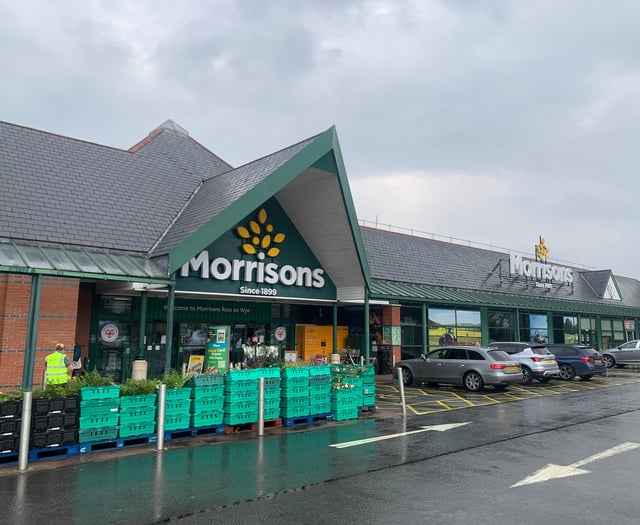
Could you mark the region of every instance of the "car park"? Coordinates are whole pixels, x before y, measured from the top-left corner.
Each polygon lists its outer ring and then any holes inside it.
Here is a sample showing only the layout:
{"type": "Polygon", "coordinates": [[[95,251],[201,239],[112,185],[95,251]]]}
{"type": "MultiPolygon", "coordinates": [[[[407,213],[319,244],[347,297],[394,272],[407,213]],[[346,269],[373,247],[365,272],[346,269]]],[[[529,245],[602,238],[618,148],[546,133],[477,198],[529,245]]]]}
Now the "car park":
{"type": "Polygon", "coordinates": [[[606,375],[606,367],[601,353],[591,346],[572,344],[547,344],[547,348],[554,354],[558,363],[560,370],[560,378],[566,380],[572,380],[577,376],[584,380],[590,380],[595,375],[606,375]]]}
{"type": "Polygon", "coordinates": [[[551,378],[560,376],[560,369],[555,357],[548,349],[545,345],[523,342],[493,342],[488,346],[504,351],[521,364],[522,374],[522,384],[531,384],[535,379],[543,383],[548,382],[551,378]]]}
{"type": "Polygon", "coordinates": [[[627,365],[640,364],[640,340],[631,340],[616,347],[607,349],[602,352],[604,362],[607,368],[612,368],[616,366],[623,367],[627,365]]]}
{"type": "Polygon", "coordinates": [[[520,364],[503,351],[484,347],[466,346],[442,346],[441,347],[417,358],[399,361],[395,367],[402,369],[402,376],[403,384],[407,386],[415,382],[421,382],[429,385],[446,384],[463,386],[471,392],[481,391],[485,385],[490,385],[499,390],[504,390],[511,384],[520,383],[522,376],[520,364]]]}

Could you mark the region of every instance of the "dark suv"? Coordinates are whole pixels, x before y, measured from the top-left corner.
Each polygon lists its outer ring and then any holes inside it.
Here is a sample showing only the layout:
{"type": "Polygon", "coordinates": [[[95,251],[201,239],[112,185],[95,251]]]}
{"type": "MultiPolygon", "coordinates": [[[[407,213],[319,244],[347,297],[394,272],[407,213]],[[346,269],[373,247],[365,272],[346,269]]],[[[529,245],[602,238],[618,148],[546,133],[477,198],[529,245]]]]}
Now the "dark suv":
{"type": "Polygon", "coordinates": [[[590,380],[595,374],[602,375],[606,375],[606,367],[604,363],[602,354],[590,346],[574,344],[546,344],[547,348],[555,355],[560,367],[560,377],[565,380],[572,380],[577,375],[584,380],[590,380]]]}
{"type": "Polygon", "coordinates": [[[506,352],[521,364],[522,376],[521,384],[531,384],[534,378],[543,383],[548,381],[553,377],[560,377],[560,370],[554,355],[549,351],[545,345],[523,342],[495,342],[489,344],[489,347],[496,348],[506,352]]]}

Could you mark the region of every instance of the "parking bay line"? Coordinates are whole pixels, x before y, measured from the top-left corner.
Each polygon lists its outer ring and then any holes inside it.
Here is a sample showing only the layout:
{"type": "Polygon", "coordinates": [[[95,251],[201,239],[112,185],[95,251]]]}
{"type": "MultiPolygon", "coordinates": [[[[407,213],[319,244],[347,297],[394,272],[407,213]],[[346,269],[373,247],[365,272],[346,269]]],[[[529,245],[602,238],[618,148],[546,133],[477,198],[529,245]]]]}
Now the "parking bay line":
{"type": "Polygon", "coordinates": [[[463,423],[444,424],[440,425],[424,426],[416,430],[376,437],[362,439],[343,443],[331,444],[328,446],[341,449],[390,439],[429,431],[437,431],[442,432],[470,424],[470,422],[465,422],[463,423]]]}

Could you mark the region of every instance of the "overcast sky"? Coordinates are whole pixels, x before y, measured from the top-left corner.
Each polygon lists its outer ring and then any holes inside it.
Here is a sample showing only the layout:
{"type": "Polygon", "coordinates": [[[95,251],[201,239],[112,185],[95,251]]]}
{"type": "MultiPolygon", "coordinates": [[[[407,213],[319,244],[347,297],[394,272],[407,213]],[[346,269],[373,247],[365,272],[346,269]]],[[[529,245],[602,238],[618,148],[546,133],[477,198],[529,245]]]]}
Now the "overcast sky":
{"type": "Polygon", "coordinates": [[[638,227],[640,188],[640,2],[636,0],[482,0],[416,1],[299,0],[136,0],[126,1],[0,0],[0,120],[128,150],[169,117],[189,131],[192,137],[235,167],[336,126],[358,218],[362,223],[430,233],[531,254],[539,236],[544,236],[551,258],[640,279],[638,227]]]}

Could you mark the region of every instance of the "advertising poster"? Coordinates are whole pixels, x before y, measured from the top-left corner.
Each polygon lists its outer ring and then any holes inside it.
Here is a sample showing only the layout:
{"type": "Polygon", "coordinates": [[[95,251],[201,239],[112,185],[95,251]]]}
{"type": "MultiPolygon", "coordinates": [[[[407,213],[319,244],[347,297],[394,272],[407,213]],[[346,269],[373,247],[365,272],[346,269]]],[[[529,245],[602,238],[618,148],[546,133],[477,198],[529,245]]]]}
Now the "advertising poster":
{"type": "Polygon", "coordinates": [[[229,350],[230,330],[230,326],[212,326],[208,328],[205,368],[214,368],[221,371],[226,371],[229,361],[229,350]]]}
{"type": "Polygon", "coordinates": [[[204,360],[204,356],[200,355],[191,355],[189,358],[187,373],[192,374],[198,374],[202,373],[203,369],[204,360]]]}

